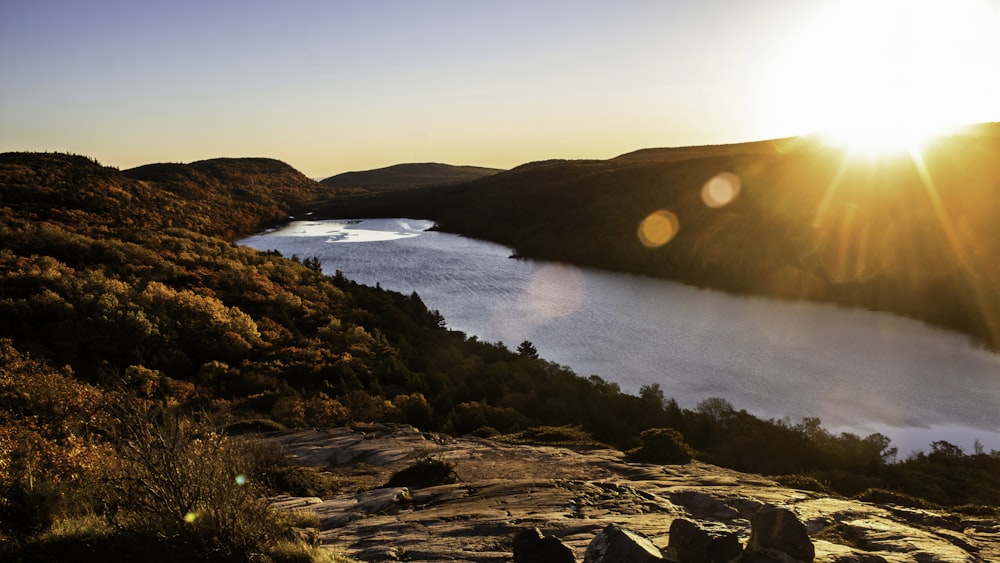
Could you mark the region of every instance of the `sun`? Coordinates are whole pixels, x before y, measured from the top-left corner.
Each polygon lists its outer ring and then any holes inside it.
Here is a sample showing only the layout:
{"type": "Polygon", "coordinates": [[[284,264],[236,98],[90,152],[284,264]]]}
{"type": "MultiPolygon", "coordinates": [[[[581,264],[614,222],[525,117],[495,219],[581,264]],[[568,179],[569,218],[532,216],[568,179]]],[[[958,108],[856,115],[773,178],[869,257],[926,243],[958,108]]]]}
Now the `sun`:
{"type": "Polygon", "coordinates": [[[769,119],[782,131],[818,133],[823,141],[857,154],[874,156],[918,150],[936,137],[950,132],[963,125],[1000,119],[1000,3],[987,0],[953,0],[948,2],[876,0],[855,1],[847,0],[825,4],[814,17],[786,41],[764,75],[763,99],[769,119]]]}
{"type": "Polygon", "coordinates": [[[818,132],[819,140],[825,145],[845,150],[852,156],[871,158],[878,158],[912,154],[916,152],[922,152],[935,141],[953,133],[959,129],[959,124],[925,122],[909,116],[896,119],[885,119],[884,115],[872,114],[865,117],[859,114],[855,121],[846,121],[836,126],[832,126],[818,132]]]}

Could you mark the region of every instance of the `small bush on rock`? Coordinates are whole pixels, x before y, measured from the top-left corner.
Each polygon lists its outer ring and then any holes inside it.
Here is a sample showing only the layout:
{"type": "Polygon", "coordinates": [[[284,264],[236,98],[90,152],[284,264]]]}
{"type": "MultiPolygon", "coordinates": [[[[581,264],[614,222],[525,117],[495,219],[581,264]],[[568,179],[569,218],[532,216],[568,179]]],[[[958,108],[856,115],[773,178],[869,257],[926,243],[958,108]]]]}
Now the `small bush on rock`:
{"type": "Polygon", "coordinates": [[[453,464],[442,460],[435,459],[425,456],[412,465],[393,474],[390,478],[386,486],[393,487],[406,487],[419,488],[454,483],[457,479],[453,464]]]}
{"type": "Polygon", "coordinates": [[[563,426],[542,426],[529,428],[517,433],[495,437],[499,441],[517,444],[574,446],[583,447],[607,447],[595,440],[591,434],[583,430],[581,426],[575,425],[565,425],[563,426]]]}
{"type": "Polygon", "coordinates": [[[930,508],[930,504],[919,498],[902,493],[879,488],[870,488],[854,496],[855,499],[876,504],[892,504],[909,507],[920,508],[930,508]]]}
{"type": "Polygon", "coordinates": [[[830,488],[815,478],[810,476],[793,474],[772,477],[780,484],[789,488],[818,492],[826,494],[832,494],[830,488]]]}
{"type": "Polygon", "coordinates": [[[667,464],[684,464],[690,462],[696,453],[685,441],[682,434],[675,429],[667,428],[651,428],[640,433],[641,446],[628,450],[627,454],[635,460],[647,462],[667,464]]]}

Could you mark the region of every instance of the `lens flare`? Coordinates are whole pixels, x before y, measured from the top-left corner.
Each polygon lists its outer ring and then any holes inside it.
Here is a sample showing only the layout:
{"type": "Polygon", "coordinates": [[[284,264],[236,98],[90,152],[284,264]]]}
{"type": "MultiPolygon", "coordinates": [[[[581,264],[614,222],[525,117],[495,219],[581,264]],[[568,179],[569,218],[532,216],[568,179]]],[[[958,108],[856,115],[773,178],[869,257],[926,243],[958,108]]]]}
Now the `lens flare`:
{"type": "Polygon", "coordinates": [[[185,514],[183,518],[184,522],[189,523],[194,523],[196,520],[198,516],[196,512],[190,511],[185,514]]]}
{"type": "Polygon", "coordinates": [[[235,478],[235,482],[237,485],[242,486],[246,484],[248,480],[246,476],[242,474],[238,474],[235,478]]]}
{"type": "Polygon", "coordinates": [[[548,264],[541,267],[533,276],[528,290],[531,308],[541,316],[549,318],[569,315],[578,309],[584,298],[586,290],[585,280],[579,270],[570,266],[561,264],[548,264]]]}
{"type": "Polygon", "coordinates": [[[741,190],[741,182],[739,177],[735,174],[728,172],[723,172],[713,177],[704,184],[702,188],[701,195],[703,201],[708,207],[717,208],[727,205],[737,198],[741,190]]]}
{"type": "Polygon", "coordinates": [[[676,235],[679,230],[680,225],[677,216],[669,210],[662,209],[654,212],[641,221],[638,227],[637,235],[641,243],[648,248],[656,248],[662,246],[667,243],[676,235]]]}

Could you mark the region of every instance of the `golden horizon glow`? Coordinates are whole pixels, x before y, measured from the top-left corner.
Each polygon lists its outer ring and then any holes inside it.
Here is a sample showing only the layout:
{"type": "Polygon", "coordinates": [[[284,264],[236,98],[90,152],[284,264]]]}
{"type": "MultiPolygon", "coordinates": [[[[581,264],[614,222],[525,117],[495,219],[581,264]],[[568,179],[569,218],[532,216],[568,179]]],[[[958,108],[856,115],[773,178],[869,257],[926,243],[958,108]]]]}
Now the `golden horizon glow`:
{"type": "Polygon", "coordinates": [[[884,123],[877,122],[846,127],[835,128],[819,133],[818,137],[825,145],[846,150],[851,157],[874,158],[903,156],[921,153],[936,141],[954,133],[960,129],[959,125],[924,126],[920,127],[905,123],[884,123]]]}
{"type": "Polygon", "coordinates": [[[906,154],[924,149],[929,142],[964,125],[999,120],[1000,109],[1000,5],[976,0],[957,0],[953,2],[891,1],[849,1],[834,3],[821,12],[792,39],[770,69],[764,95],[774,121],[802,131],[812,131],[827,144],[843,148],[852,154],[869,157],[906,154]]]}

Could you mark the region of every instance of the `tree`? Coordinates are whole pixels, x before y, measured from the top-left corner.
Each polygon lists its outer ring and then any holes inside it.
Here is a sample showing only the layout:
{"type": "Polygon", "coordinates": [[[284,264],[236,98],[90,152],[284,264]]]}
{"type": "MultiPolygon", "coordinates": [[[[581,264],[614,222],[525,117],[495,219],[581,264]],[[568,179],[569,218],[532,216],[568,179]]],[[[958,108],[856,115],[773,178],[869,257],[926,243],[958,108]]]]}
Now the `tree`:
{"type": "Polygon", "coordinates": [[[957,459],[963,457],[964,453],[961,447],[944,440],[931,442],[930,446],[932,451],[928,456],[929,458],[937,460],[946,460],[957,459]]]}
{"type": "Polygon", "coordinates": [[[729,401],[720,397],[710,397],[700,402],[696,407],[696,411],[706,416],[716,422],[721,423],[732,417],[736,410],[729,401]]]}
{"type": "Polygon", "coordinates": [[[528,340],[524,340],[517,348],[517,352],[520,356],[533,359],[539,359],[539,353],[536,347],[528,340]]]}
{"type": "Polygon", "coordinates": [[[639,395],[642,400],[652,405],[657,409],[663,409],[667,402],[665,395],[661,387],[658,383],[654,383],[646,385],[642,385],[639,391],[639,395]]]}

